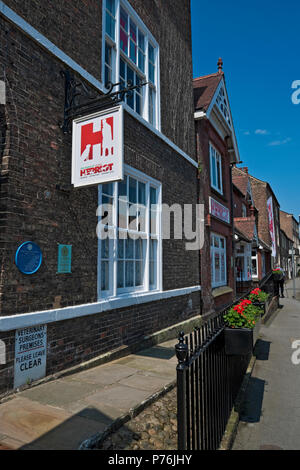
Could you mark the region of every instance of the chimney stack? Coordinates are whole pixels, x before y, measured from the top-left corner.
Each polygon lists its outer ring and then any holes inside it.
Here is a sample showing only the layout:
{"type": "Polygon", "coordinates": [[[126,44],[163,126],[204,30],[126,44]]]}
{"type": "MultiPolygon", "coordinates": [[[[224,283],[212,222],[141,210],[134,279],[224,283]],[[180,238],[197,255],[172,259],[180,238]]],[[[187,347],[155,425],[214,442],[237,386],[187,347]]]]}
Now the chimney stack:
{"type": "Polygon", "coordinates": [[[223,73],[223,63],[222,58],[219,58],[218,62],[217,66],[218,64],[218,72],[219,74],[223,73]]]}

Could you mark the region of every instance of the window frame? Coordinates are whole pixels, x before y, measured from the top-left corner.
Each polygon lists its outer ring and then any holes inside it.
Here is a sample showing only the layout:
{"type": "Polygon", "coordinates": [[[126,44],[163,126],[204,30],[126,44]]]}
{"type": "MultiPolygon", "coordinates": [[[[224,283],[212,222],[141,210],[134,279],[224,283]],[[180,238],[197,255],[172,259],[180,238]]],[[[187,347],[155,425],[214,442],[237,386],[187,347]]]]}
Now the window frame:
{"type": "Polygon", "coordinates": [[[222,287],[227,285],[227,239],[223,236],[216,233],[211,233],[210,240],[210,245],[211,267],[211,282],[212,288],[222,287]],[[218,254],[220,259],[220,280],[216,282],[215,261],[216,254],[218,254]],[[222,255],[224,255],[224,279],[221,278],[222,271],[221,264],[222,255]],[[219,241],[219,247],[214,246],[214,242],[212,242],[216,237],[219,241]],[[221,239],[224,243],[224,248],[221,247],[221,239]]]}
{"type": "MultiPolygon", "coordinates": [[[[102,279],[102,251],[102,240],[98,238],[98,259],[97,263],[98,277],[97,285],[98,301],[109,298],[114,298],[139,294],[139,293],[156,292],[162,291],[162,223],[161,218],[162,196],[162,186],[160,182],[133,168],[125,164],[124,180],[126,176],[127,192],[128,195],[129,177],[144,184],[145,184],[146,206],[146,213],[145,222],[146,228],[145,232],[141,232],[124,228],[118,226],[118,206],[119,201],[118,186],[119,182],[112,182],[113,192],[113,207],[112,216],[113,224],[108,228],[114,233],[114,239],[109,240],[109,286],[108,290],[102,291],[101,287],[102,279]],[[118,231],[127,232],[129,231],[138,235],[142,235],[141,238],[145,241],[143,248],[144,256],[142,270],[144,273],[142,285],[130,287],[118,287],[118,266],[119,260],[126,262],[135,262],[135,259],[119,258],[118,247],[118,231]],[[156,188],[157,200],[156,214],[157,218],[156,222],[157,234],[151,233],[150,218],[150,187],[156,188]],[[157,244],[157,248],[156,265],[154,270],[156,283],[155,285],[150,285],[150,246],[151,240],[156,240],[157,244]]],[[[98,185],[98,202],[100,207],[102,201],[102,193],[103,185],[98,185]]],[[[98,222],[101,221],[99,216],[98,222]]],[[[126,271],[126,263],[124,268],[126,271]]]]}
{"type": "Polygon", "coordinates": [[[222,156],[218,150],[216,148],[210,141],[209,144],[210,166],[210,179],[211,187],[216,191],[222,195],[223,195],[223,173],[222,160],[222,156]],[[218,186],[218,178],[220,182],[220,186],[218,186]],[[219,169],[220,171],[218,173],[218,162],[219,164],[219,169]],[[214,178],[216,182],[216,184],[214,184],[214,183],[214,178]]]}
{"type": "MultiPolygon", "coordinates": [[[[255,255],[254,256],[252,252],[252,257],[251,256],[252,262],[255,261],[256,263],[256,269],[254,273],[253,268],[253,264],[251,265],[252,269],[252,278],[258,278],[258,254],[257,250],[255,255]]],[[[251,251],[253,252],[254,250],[251,251]]]]}
{"type": "Polygon", "coordinates": [[[252,280],[252,248],[251,243],[241,242],[240,241],[237,245],[241,246],[239,247],[244,247],[244,249],[243,253],[239,253],[236,247],[236,261],[238,257],[239,258],[243,258],[243,277],[238,276],[237,269],[236,270],[236,279],[238,282],[245,281],[243,282],[248,282],[252,280]],[[250,269],[250,278],[248,278],[248,266],[250,269]]]}
{"type": "Polygon", "coordinates": [[[141,113],[137,112],[135,104],[133,109],[128,103],[124,102],[124,108],[135,115],[143,119],[156,129],[160,131],[160,82],[159,55],[159,45],[138,15],[137,14],[127,0],[114,0],[115,4],[115,41],[106,32],[106,0],[103,0],[102,5],[103,12],[102,15],[103,20],[102,37],[102,73],[104,88],[106,84],[105,81],[106,73],[105,56],[106,44],[113,48],[112,57],[112,82],[117,84],[120,80],[120,59],[122,58],[134,71],[140,78],[149,83],[140,89],[140,94],[142,95],[141,106],[141,113]],[[128,15],[128,55],[121,49],[120,32],[120,20],[121,8],[128,15]],[[136,28],[136,38],[137,42],[136,49],[136,64],[130,57],[130,46],[131,42],[130,27],[131,22],[135,24],[136,28]],[[149,43],[154,49],[155,83],[150,82],[149,73],[149,43]],[[143,50],[139,46],[140,37],[139,33],[143,34],[144,42],[144,72],[139,67],[139,52],[143,50]],[[150,89],[154,96],[154,112],[152,117],[150,106],[150,89]]]}

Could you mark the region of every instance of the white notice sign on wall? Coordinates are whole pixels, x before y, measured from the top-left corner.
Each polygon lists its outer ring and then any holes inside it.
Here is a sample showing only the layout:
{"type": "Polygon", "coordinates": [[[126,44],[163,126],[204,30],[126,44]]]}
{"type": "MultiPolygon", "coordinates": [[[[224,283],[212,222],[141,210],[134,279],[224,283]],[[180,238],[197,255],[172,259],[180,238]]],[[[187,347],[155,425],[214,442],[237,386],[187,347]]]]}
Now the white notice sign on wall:
{"type": "Polygon", "coordinates": [[[44,377],[46,373],[47,339],[47,325],[40,325],[19,330],[16,331],[15,342],[15,356],[14,379],[14,388],[17,388],[23,385],[31,383],[32,381],[40,379],[44,377]]]}

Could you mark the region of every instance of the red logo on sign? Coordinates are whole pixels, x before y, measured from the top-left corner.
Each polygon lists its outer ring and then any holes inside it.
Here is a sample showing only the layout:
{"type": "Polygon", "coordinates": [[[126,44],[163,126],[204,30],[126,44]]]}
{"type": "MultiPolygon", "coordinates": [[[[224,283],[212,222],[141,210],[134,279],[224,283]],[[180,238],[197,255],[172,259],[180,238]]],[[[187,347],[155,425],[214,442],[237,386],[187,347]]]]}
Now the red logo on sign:
{"type": "Polygon", "coordinates": [[[94,132],[94,124],[92,123],[81,126],[81,156],[84,161],[93,160],[95,155],[103,157],[104,156],[109,156],[114,154],[114,117],[103,119],[101,121],[100,131],[94,132]],[[93,147],[97,145],[100,146],[100,151],[97,155],[97,150],[93,147]]]}

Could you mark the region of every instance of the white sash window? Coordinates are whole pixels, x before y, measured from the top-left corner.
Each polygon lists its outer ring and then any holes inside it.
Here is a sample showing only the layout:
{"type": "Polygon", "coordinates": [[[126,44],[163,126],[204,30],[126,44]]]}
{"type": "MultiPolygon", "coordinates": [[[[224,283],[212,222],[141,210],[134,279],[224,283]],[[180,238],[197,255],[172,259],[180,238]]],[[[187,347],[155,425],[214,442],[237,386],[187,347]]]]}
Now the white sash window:
{"type": "Polygon", "coordinates": [[[226,255],[226,239],[223,237],[216,234],[211,234],[211,269],[212,283],[212,287],[218,287],[223,286],[227,284],[227,278],[226,255]]]}
{"type": "Polygon", "coordinates": [[[125,104],[159,130],[160,125],[159,92],[159,46],[140,18],[135,12],[127,0],[103,0],[103,14],[104,18],[103,25],[103,42],[104,46],[103,61],[103,74],[104,86],[109,82],[118,83],[121,89],[126,87],[129,81],[134,85],[139,85],[142,81],[148,84],[132,92],[131,96],[125,96],[125,104]]]}
{"type": "Polygon", "coordinates": [[[126,167],[125,178],[122,182],[99,185],[99,208],[98,233],[111,235],[104,239],[99,239],[98,248],[99,252],[98,283],[98,290],[99,298],[115,296],[128,293],[161,290],[161,222],[160,218],[161,210],[161,184],[136,170],[126,167]],[[109,217],[105,209],[107,203],[111,209],[109,217]]]}

